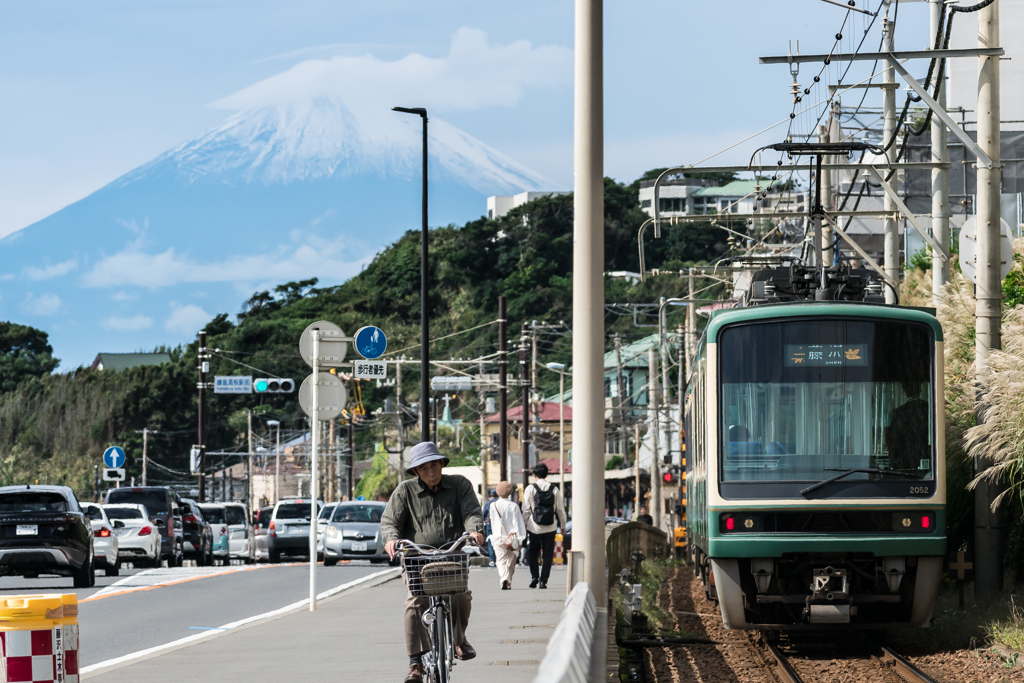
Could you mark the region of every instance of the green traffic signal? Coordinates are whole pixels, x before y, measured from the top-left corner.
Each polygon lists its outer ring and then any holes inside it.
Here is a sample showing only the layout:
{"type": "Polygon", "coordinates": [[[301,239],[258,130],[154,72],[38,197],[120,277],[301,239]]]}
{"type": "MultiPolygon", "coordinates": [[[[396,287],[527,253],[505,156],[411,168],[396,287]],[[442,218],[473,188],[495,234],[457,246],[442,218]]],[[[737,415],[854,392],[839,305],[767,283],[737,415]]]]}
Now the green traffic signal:
{"type": "Polygon", "coordinates": [[[256,393],[263,393],[267,391],[269,385],[268,380],[264,379],[258,379],[254,384],[254,388],[256,393]]]}

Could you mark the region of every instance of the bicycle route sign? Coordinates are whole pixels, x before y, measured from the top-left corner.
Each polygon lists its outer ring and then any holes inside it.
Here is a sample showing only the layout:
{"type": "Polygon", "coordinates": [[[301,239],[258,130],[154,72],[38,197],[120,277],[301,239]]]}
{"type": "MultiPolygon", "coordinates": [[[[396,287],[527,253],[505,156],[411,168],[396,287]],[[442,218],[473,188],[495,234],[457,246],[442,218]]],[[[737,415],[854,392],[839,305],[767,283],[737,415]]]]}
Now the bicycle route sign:
{"type": "Polygon", "coordinates": [[[387,346],[387,339],[385,333],[380,328],[373,326],[364,326],[357,331],[354,338],[356,350],[362,357],[368,360],[373,360],[379,358],[385,353],[387,346]]]}
{"type": "Polygon", "coordinates": [[[122,468],[126,460],[126,456],[124,451],[122,448],[115,446],[111,446],[104,451],[103,460],[105,467],[112,469],[122,468]]]}

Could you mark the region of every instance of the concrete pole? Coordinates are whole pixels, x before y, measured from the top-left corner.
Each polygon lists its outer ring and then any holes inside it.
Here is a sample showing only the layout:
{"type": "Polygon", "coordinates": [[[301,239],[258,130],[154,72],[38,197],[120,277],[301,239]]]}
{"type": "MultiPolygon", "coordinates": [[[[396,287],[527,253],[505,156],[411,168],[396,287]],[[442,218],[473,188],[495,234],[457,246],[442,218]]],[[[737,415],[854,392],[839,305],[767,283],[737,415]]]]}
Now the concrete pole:
{"type": "MultiPolygon", "coordinates": [[[[821,199],[822,205],[827,212],[833,210],[833,195],[832,172],[824,169],[821,175],[820,181],[821,185],[821,199]]],[[[820,234],[822,257],[822,265],[829,267],[833,261],[833,252],[831,245],[833,240],[832,231],[823,227],[820,234]]],[[[817,129],[818,142],[830,142],[830,129],[832,124],[830,119],[828,128],[819,125],[817,129]]],[[[831,154],[824,157],[825,164],[831,163],[834,158],[831,154]]]]}
{"type": "Polygon", "coordinates": [[[617,394],[615,402],[616,409],[614,416],[619,429],[620,451],[625,461],[628,449],[628,438],[625,431],[626,419],[626,406],[628,402],[626,395],[626,384],[623,370],[620,335],[616,333],[614,337],[614,343],[616,355],[616,384],[617,394]]]}
{"type": "MultiPolygon", "coordinates": [[[[932,215],[931,224],[932,234],[938,243],[948,250],[950,243],[949,214],[949,170],[944,168],[932,169],[932,215]]],[[[947,130],[938,117],[933,115],[931,119],[931,161],[936,162],[948,162],[947,130]]],[[[933,305],[938,306],[942,298],[942,289],[949,280],[950,274],[949,261],[933,257],[932,262],[932,273],[933,305]]],[[[940,16],[943,0],[930,0],[930,35],[935,36],[940,29],[940,16]]],[[[944,109],[946,105],[945,84],[939,82],[936,101],[944,109]]]]}
{"type": "Polygon", "coordinates": [[[523,322],[521,331],[519,355],[521,375],[524,380],[522,395],[522,430],[520,436],[522,451],[523,475],[522,480],[525,496],[525,490],[529,483],[530,470],[532,466],[530,456],[531,432],[531,395],[530,377],[527,370],[527,323],[523,322]]]}
{"type": "MultiPolygon", "coordinates": [[[[977,173],[977,196],[976,377],[979,388],[977,418],[979,424],[984,421],[985,392],[988,380],[990,351],[1001,349],[1000,208],[1000,90],[998,57],[979,57],[977,145],[994,161],[992,168],[983,168],[979,162],[977,173]]],[[[999,482],[984,482],[975,489],[975,593],[978,600],[992,596],[1002,589],[1003,569],[1003,529],[1002,508],[993,513],[990,505],[1003,488],[999,482]]],[[[996,47],[1000,46],[999,27],[999,0],[979,11],[979,47],[996,47]]],[[[987,459],[980,459],[974,465],[979,471],[991,464],[987,459]]]]}
{"type": "Polygon", "coordinates": [[[634,521],[638,520],[640,508],[643,506],[643,500],[641,486],[642,482],[641,477],[640,463],[639,463],[641,439],[640,438],[640,426],[638,422],[634,426],[634,455],[635,477],[635,504],[632,519],[634,521]]]}
{"type": "Polygon", "coordinates": [[[564,382],[565,374],[564,369],[559,372],[559,385],[560,389],[559,398],[559,421],[560,425],[559,446],[559,479],[560,491],[562,491],[564,497],[565,485],[564,477],[565,471],[565,440],[564,429],[565,425],[564,418],[564,382]]]}
{"type": "MultiPolygon", "coordinates": [[[[399,459],[399,481],[403,481],[405,477],[404,446],[404,430],[402,410],[402,382],[401,373],[402,363],[400,359],[396,364],[396,402],[397,424],[399,459]]],[[[341,495],[340,487],[339,489],[339,500],[341,495]]]]}
{"type": "Polygon", "coordinates": [[[141,477],[141,484],[144,488],[147,484],[147,469],[148,459],[147,455],[148,437],[148,428],[143,428],[142,468],[141,477]]]}
{"type": "Polygon", "coordinates": [[[648,354],[649,365],[648,372],[648,413],[650,421],[649,436],[650,434],[652,459],[650,468],[651,490],[651,514],[655,527],[661,529],[663,525],[663,501],[661,489],[661,475],[659,442],[660,434],[659,406],[658,369],[658,359],[653,347],[648,354]]]}
{"type": "Polygon", "coordinates": [[[507,418],[507,331],[506,300],[505,296],[499,296],[498,305],[499,310],[498,319],[499,338],[498,342],[499,348],[498,360],[499,368],[499,458],[500,476],[499,481],[508,481],[508,441],[507,418]]]}
{"type": "Polygon", "coordinates": [[[598,606],[603,608],[607,602],[604,514],[604,395],[603,386],[604,304],[603,59],[603,0],[575,0],[574,103],[574,169],[575,173],[573,277],[574,457],[574,548],[583,552],[583,580],[587,582],[598,606]]]}
{"type": "Polygon", "coordinates": [[[280,466],[281,450],[280,427],[280,422],[278,421],[276,432],[275,466],[275,475],[274,496],[273,501],[275,505],[280,500],[280,466]]]}
{"type": "MultiPolygon", "coordinates": [[[[245,507],[247,511],[251,511],[252,490],[252,472],[251,467],[254,451],[254,447],[252,427],[252,410],[248,410],[248,455],[244,469],[246,482],[245,497],[245,507]]],[[[233,489],[231,499],[233,503],[233,489]]]]}
{"type": "Polygon", "coordinates": [[[671,434],[670,403],[671,385],[669,372],[666,309],[665,297],[661,297],[659,311],[659,356],[661,371],[661,381],[660,386],[662,393],[659,408],[665,411],[664,419],[661,424],[664,431],[662,442],[665,446],[664,450],[665,454],[671,453],[671,434]]]}
{"type": "Polygon", "coordinates": [[[696,335],[696,306],[694,298],[695,294],[695,269],[690,267],[688,275],[688,302],[686,324],[687,331],[686,336],[687,343],[686,352],[686,375],[688,380],[692,371],[692,358],[695,353],[698,341],[696,335]]]}
{"type": "Polygon", "coordinates": [[[480,447],[479,452],[481,471],[481,505],[483,505],[488,498],[489,485],[487,468],[489,457],[489,449],[486,444],[485,424],[486,412],[485,407],[486,403],[484,387],[481,387],[479,394],[480,408],[479,419],[480,441],[480,447]]]}
{"type": "MultiPolygon", "coordinates": [[[[890,215],[884,219],[884,249],[883,256],[885,273],[895,283],[900,283],[900,268],[898,223],[894,216],[897,209],[895,202],[886,194],[883,198],[883,209],[890,215]]],[[[893,140],[897,120],[896,107],[895,71],[890,65],[883,70],[882,83],[889,85],[883,89],[884,144],[891,144],[885,156],[890,164],[895,163],[899,144],[893,140]]],[[[883,24],[884,40],[883,51],[894,51],[894,27],[888,17],[890,2],[885,1],[886,17],[883,24]]],[[[898,298],[889,286],[885,286],[885,303],[894,305],[898,298]]],[[[893,183],[894,188],[898,189],[898,181],[893,183]]]]}

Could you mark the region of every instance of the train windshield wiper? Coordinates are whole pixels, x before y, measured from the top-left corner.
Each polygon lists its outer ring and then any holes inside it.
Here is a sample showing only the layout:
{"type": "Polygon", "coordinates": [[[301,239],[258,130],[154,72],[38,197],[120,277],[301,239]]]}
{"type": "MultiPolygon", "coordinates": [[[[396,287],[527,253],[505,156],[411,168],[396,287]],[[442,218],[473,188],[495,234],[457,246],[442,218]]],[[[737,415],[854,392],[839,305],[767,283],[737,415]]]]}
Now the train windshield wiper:
{"type": "Polygon", "coordinates": [[[885,475],[896,475],[905,477],[911,473],[898,470],[885,470],[874,468],[856,468],[852,469],[830,468],[824,468],[825,471],[836,471],[841,472],[834,476],[814,484],[800,491],[801,495],[805,496],[809,493],[830,483],[834,482],[854,473],[863,473],[885,475]]]}

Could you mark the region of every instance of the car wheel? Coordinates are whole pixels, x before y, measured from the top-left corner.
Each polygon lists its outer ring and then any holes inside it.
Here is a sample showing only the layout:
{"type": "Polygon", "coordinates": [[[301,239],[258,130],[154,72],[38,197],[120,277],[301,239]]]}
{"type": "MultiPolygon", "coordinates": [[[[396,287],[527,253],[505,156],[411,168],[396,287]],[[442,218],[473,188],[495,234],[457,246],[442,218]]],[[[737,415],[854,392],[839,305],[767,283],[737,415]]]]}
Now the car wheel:
{"type": "Polygon", "coordinates": [[[108,577],[115,577],[119,576],[121,564],[120,558],[112,565],[108,563],[105,569],[105,575],[108,577]]]}
{"type": "Polygon", "coordinates": [[[269,563],[275,564],[280,562],[280,553],[277,551],[269,551],[269,563]]]}
{"type": "Polygon", "coordinates": [[[84,563],[75,573],[73,577],[73,584],[74,588],[88,588],[92,586],[95,579],[93,564],[91,556],[88,561],[84,563]]]}
{"type": "MultiPolygon", "coordinates": [[[[207,550],[205,556],[205,562],[206,566],[214,566],[214,559],[212,551],[212,546],[207,546],[207,550]]],[[[229,562],[226,559],[225,562],[229,562]]]]}
{"type": "MultiPolygon", "coordinates": [[[[173,567],[182,567],[184,563],[184,555],[183,546],[179,546],[176,551],[173,557],[173,567]]],[[[171,566],[171,562],[169,560],[169,566],[171,566]]]]}
{"type": "Polygon", "coordinates": [[[324,567],[332,567],[338,565],[338,560],[335,558],[325,558],[323,562],[324,567]]]}
{"type": "Polygon", "coordinates": [[[27,573],[23,575],[23,578],[28,579],[34,579],[38,578],[39,574],[37,573],[27,573]]]}

